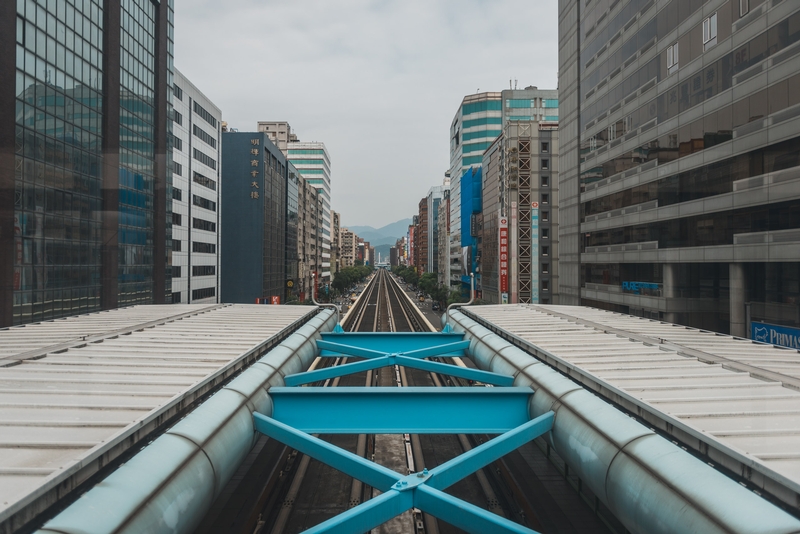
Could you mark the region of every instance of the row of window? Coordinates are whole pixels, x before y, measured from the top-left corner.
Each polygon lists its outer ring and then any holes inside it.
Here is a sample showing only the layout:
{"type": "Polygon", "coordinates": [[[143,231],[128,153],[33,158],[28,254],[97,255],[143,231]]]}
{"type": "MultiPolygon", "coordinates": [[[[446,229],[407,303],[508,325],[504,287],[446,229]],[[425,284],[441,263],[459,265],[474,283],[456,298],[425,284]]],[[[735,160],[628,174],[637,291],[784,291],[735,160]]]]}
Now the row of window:
{"type": "Polygon", "coordinates": [[[193,108],[195,112],[203,119],[216,129],[218,123],[216,118],[209,112],[199,104],[195,101],[193,104],[193,108]]]}
{"type": "Polygon", "coordinates": [[[217,142],[216,138],[197,126],[198,125],[193,125],[193,131],[194,135],[212,147],[216,149],[217,142]]]}
{"type": "Polygon", "coordinates": [[[213,222],[198,218],[193,218],[193,228],[207,231],[212,232],[216,232],[216,224],[213,222]]]}
{"type": "Polygon", "coordinates": [[[205,176],[197,172],[194,172],[193,177],[193,181],[199,184],[212,190],[216,190],[216,182],[212,179],[205,176]]]}
{"type": "Polygon", "coordinates": [[[216,170],[217,162],[212,158],[201,151],[195,148],[193,151],[193,157],[198,161],[215,170],[216,170]]]}
{"type": "Polygon", "coordinates": [[[204,208],[212,211],[216,211],[216,202],[210,200],[203,197],[197,195],[193,195],[193,205],[204,208]]]}

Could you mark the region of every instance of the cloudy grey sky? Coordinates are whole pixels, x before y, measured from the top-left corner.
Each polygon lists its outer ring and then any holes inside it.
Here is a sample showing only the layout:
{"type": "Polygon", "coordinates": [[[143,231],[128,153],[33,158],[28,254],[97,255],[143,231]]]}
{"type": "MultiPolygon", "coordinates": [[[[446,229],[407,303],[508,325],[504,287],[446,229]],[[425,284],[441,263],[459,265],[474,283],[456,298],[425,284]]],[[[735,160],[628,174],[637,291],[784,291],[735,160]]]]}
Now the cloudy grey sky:
{"type": "Polygon", "coordinates": [[[432,185],[440,185],[449,164],[449,125],[463,97],[478,91],[498,91],[509,87],[509,78],[517,78],[519,86],[557,87],[557,1],[549,0],[175,0],[175,65],[219,107],[229,125],[242,131],[254,131],[258,120],[287,120],[302,141],[324,141],[332,159],[332,208],[342,213],[342,225],[381,226],[416,214],[418,203],[432,185]]]}

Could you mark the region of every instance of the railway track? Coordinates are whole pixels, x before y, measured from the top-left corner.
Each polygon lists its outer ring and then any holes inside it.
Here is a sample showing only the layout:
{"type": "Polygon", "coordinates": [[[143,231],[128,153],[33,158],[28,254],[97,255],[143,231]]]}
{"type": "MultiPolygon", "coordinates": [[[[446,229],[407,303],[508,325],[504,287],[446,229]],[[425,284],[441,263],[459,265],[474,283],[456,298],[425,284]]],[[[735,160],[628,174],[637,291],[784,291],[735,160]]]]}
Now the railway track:
{"type": "MultiPolygon", "coordinates": [[[[277,534],[301,532],[378,495],[378,491],[319,462],[262,436],[242,472],[243,479],[251,478],[250,473],[258,473],[262,479],[241,485],[250,492],[230,492],[227,506],[215,504],[222,512],[198,530],[199,534],[222,531],[246,534],[277,534]]],[[[601,527],[576,530],[553,528],[570,522],[565,518],[559,521],[551,520],[549,510],[542,517],[542,503],[531,503],[532,496],[543,498],[541,488],[532,486],[531,480],[539,482],[526,459],[517,451],[464,479],[448,489],[448,493],[480,507],[541,532],[564,532],[577,531],[610,532],[601,527]]],[[[362,457],[370,459],[398,472],[415,472],[435,467],[493,437],[484,435],[318,435],[322,439],[362,457]]],[[[414,303],[387,271],[379,270],[372,278],[351,310],[341,321],[345,331],[374,332],[422,332],[433,330],[414,303]]],[[[347,386],[431,386],[470,387],[468,382],[453,377],[395,366],[330,379],[313,385],[330,387],[347,386]]],[[[374,529],[374,533],[452,534],[463,531],[418,510],[413,509],[374,529]]],[[[311,368],[348,363],[346,359],[317,358],[311,368]]],[[[445,362],[464,366],[458,358],[445,362]]],[[[525,448],[538,451],[534,445],[530,444],[525,448]]]]}

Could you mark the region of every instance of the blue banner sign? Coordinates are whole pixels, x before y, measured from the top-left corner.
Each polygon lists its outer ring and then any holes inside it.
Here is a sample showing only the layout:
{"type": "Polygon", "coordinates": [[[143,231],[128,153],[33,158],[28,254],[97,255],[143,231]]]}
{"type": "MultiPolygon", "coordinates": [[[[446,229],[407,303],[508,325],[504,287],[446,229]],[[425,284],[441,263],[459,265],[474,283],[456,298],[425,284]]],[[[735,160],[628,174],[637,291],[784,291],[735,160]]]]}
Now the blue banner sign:
{"type": "Polygon", "coordinates": [[[633,281],[622,281],[622,291],[629,291],[635,294],[649,294],[653,291],[657,291],[659,289],[660,285],[657,283],[637,282],[633,281]],[[651,290],[649,291],[641,291],[643,290],[651,290]]]}
{"type": "Polygon", "coordinates": [[[751,322],[751,339],[757,341],[800,350],[800,329],[763,323],[757,322],[751,322]]]}

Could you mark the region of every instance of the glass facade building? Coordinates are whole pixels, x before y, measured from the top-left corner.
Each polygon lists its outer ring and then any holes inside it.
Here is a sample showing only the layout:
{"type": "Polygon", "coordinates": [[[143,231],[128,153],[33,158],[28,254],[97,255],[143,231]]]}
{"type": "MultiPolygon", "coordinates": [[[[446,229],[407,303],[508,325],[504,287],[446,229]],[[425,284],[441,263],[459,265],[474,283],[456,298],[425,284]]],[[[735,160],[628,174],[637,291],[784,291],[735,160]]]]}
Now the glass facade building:
{"type": "Polygon", "coordinates": [[[800,160],[800,48],[800,6],[795,2],[748,0],[587,2],[559,1],[561,147],[560,170],[560,303],[589,305],[746,337],[753,321],[800,327],[800,160]]]}
{"type": "Polygon", "coordinates": [[[121,2],[20,0],[0,6],[0,141],[0,327],[135,304],[166,302],[170,293],[168,244],[170,237],[168,190],[171,182],[169,137],[172,65],[172,1],[156,4],[146,0],[125,0],[121,2]]]}

